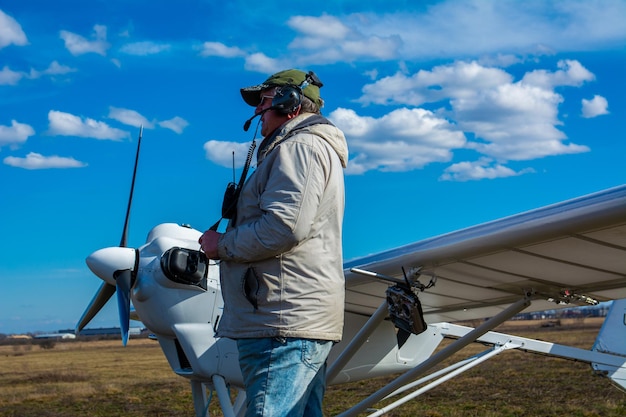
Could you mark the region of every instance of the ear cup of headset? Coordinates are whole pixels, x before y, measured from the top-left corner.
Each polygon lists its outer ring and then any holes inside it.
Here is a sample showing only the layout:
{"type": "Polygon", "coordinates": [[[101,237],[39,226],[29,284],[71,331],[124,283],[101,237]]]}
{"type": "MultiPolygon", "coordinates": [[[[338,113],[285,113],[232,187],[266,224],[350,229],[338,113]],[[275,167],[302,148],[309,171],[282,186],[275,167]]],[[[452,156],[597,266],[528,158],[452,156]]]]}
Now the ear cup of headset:
{"type": "Polygon", "coordinates": [[[288,114],[294,112],[301,103],[302,99],[301,95],[302,93],[298,87],[288,85],[277,89],[276,93],[272,101],[272,108],[277,111],[283,114],[288,114]]]}

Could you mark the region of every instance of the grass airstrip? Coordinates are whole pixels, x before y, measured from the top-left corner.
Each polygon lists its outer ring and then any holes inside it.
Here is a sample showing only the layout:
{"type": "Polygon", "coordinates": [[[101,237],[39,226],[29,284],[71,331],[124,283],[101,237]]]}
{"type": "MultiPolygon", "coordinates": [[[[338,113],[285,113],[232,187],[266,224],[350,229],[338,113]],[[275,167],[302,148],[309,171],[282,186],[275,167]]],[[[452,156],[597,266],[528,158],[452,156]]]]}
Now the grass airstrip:
{"type": "MultiPolygon", "coordinates": [[[[131,339],[125,348],[119,340],[87,340],[59,341],[45,345],[29,341],[0,345],[0,416],[45,416],[49,417],[96,416],[194,416],[189,382],[171,371],[156,341],[143,338],[131,339]]],[[[390,412],[388,416],[456,417],[461,416],[547,416],[613,417],[626,415],[626,394],[615,387],[608,379],[595,375],[588,364],[510,350],[390,412]]],[[[580,319],[545,329],[539,322],[509,322],[495,330],[528,337],[590,349],[602,321],[588,319],[580,319]]],[[[325,401],[325,414],[329,416],[338,414],[362,400],[392,378],[386,377],[329,387],[325,401]]],[[[460,359],[485,350],[483,345],[471,345],[457,354],[456,358],[460,359]]],[[[221,416],[217,398],[213,396],[209,409],[210,416],[221,416]]]]}

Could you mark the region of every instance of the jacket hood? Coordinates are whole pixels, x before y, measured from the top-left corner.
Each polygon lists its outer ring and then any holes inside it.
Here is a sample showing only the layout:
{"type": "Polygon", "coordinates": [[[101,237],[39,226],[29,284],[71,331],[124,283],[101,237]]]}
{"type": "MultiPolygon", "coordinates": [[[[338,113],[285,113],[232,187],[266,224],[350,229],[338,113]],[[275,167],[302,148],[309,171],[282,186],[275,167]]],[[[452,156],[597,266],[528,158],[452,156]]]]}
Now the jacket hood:
{"type": "Polygon", "coordinates": [[[343,132],[324,117],[320,115],[312,113],[305,113],[297,116],[286,123],[268,140],[264,140],[259,151],[259,163],[264,157],[268,153],[277,145],[295,133],[306,132],[316,135],[325,140],[337,154],[343,167],[346,169],[349,155],[347,143],[343,132]]]}

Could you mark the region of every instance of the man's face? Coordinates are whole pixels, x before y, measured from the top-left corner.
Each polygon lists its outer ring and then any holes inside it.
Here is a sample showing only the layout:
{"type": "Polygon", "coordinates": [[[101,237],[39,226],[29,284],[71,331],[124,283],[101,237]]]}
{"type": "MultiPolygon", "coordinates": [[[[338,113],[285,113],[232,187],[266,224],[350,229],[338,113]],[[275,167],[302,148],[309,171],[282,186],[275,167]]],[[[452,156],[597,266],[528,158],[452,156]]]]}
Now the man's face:
{"type": "MultiPolygon", "coordinates": [[[[266,137],[270,135],[286,121],[289,120],[287,116],[278,112],[273,110],[268,110],[261,117],[262,124],[261,133],[262,137],[266,137]]],[[[276,88],[270,88],[272,89],[265,90],[260,93],[261,99],[260,103],[256,106],[255,112],[259,113],[264,110],[271,107],[273,97],[275,96],[276,88]]]]}

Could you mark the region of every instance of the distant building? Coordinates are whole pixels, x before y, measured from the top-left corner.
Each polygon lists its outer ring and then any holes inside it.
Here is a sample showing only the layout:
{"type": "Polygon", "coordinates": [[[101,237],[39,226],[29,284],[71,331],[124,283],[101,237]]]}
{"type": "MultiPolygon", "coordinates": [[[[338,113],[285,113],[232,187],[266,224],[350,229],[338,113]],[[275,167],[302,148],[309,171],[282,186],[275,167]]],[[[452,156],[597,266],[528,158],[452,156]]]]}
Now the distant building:
{"type": "Polygon", "coordinates": [[[594,306],[584,306],[565,308],[523,313],[514,316],[512,320],[537,320],[548,319],[571,318],[600,317],[606,317],[607,314],[612,302],[603,302],[594,306]]]}
{"type": "Polygon", "coordinates": [[[75,339],[76,337],[73,333],[63,332],[60,332],[56,333],[38,334],[34,335],[35,340],[36,339],[75,339]]]}
{"type": "MultiPolygon", "coordinates": [[[[80,331],[79,336],[92,336],[115,335],[120,335],[121,331],[119,327],[111,327],[109,328],[87,328],[80,331]]],[[[139,327],[130,327],[129,330],[129,336],[137,336],[141,335],[143,329],[139,327]]],[[[74,334],[74,329],[66,329],[64,330],[59,330],[59,333],[70,333],[74,334]]]]}

